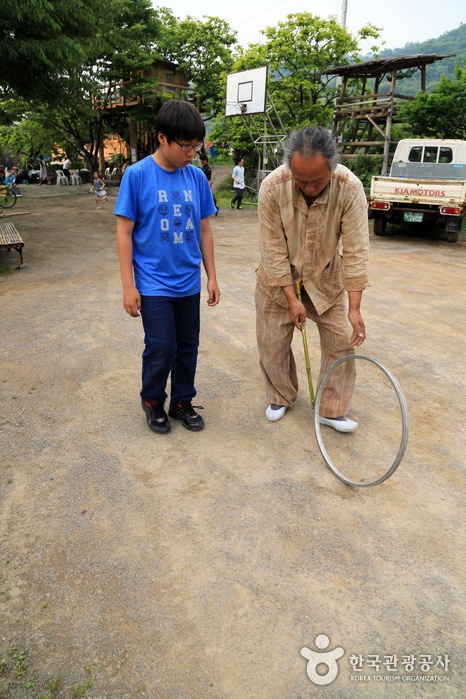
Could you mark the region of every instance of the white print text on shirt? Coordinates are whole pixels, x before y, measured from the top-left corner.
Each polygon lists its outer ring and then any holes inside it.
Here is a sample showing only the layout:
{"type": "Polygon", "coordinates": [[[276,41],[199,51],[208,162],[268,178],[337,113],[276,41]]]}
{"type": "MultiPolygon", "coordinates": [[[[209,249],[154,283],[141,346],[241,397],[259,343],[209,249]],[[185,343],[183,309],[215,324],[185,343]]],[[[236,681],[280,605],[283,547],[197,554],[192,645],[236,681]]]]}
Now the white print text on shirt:
{"type": "MultiPolygon", "coordinates": [[[[181,227],[182,223],[182,209],[181,196],[179,191],[171,191],[172,199],[175,203],[172,204],[173,225],[181,227]]],[[[191,217],[188,213],[184,231],[173,232],[173,244],[184,243],[183,237],[183,233],[186,233],[186,240],[191,240],[194,229],[194,224],[191,217]]],[[[165,243],[168,242],[168,237],[170,229],[170,219],[163,217],[160,219],[161,241],[165,243]]],[[[160,204],[168,206],[163,207],[164,213],[168,214],[169,210],[168,205],[170,201],[166,190],[158,190],[158,200],[160,204]]],[[[188,203],[193,201],[191,190],[183,190],[184,203],[188,203]]],[[[193,209],[189,206],[189,212],[193,209]]]]}

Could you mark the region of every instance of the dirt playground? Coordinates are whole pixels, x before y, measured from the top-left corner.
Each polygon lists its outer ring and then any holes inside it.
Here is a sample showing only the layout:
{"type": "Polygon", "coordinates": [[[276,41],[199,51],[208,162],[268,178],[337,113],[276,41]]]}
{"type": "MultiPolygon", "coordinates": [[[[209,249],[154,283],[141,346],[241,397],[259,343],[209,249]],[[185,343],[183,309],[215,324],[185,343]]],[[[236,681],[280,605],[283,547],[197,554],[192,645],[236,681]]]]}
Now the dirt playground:
{"type": "MultiPolygon", "coordinates": [[[[213,222],[221,303],[208,309],[203,291],[201,340],[195,404],[204,406],[205,431],[191,434],[177,422],[168,436],[150,433],[139,403],[140,361],[143,337],[141,323],[123,312],[115,244],[114,187],[109,204],[98,211],[85,185],[71,188],[25,186],[11,219],[24,239],[24,267],[17,271],[18,253],[0,253],[0,263],[12,269],[0,279],[0,698],[37,699],[88,697],[94,699],[323,699],[397,697],[464,698],[465,600],[464,498],[466,242],[453,244],[420,235],[371,237],[370,288],[364,293],[363,312],[368,338],[360,352],[384,362],[400,383],[409,407],[410,433],[406,455],[392,478],[373,488],[348,488],[325,466],[313,433],[301,339],[296,336],[294,347],[300,374],[299,400],[279,423],[268,423],[255,340],[254,291],[258,251],[257,213],[252,205],[240,211],[222,209],[213,222]]],[[[372,410],[378,426],[365,440],[361,461],[375,459],[393,432],[383,399],[372,410]]],[[[317,376],[319,347],[311,322],[307,329],[313,372],[317,376]]]]}

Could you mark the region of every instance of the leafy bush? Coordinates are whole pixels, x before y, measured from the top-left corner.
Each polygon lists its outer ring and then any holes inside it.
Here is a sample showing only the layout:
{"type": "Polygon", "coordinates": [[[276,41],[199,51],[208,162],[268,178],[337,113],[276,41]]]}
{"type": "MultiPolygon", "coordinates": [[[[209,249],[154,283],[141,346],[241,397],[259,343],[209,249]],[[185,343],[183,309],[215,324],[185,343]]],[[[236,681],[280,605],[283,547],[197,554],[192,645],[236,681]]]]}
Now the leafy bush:
{"type": "Polygon", "coordinates": [[[342,158],[342,164],[352,171],[361,181],[365,187],[369,187],[372,176],[380,175],[383,163],[383,155],[376,155],[360,154],[354,159],[346,159],[342,158]]]}

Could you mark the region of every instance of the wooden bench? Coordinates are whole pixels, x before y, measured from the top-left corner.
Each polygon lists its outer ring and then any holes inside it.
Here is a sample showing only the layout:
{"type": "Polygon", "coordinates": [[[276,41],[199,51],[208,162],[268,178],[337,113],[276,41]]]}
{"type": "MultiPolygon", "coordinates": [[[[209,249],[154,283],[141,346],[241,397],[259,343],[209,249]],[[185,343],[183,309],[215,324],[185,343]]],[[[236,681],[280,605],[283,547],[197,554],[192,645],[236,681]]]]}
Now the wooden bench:
{"type": "Polygon", "coordinates": [[[6,223],[0,222],[0,250],[5,250],[9,252],[13,249],[17,250],[20,256],[20,266],[23,266],[23,259],[22,248],[24,247],[24,243],[20,235],[17,231],[13,223],[8,222],[6,223]]]}

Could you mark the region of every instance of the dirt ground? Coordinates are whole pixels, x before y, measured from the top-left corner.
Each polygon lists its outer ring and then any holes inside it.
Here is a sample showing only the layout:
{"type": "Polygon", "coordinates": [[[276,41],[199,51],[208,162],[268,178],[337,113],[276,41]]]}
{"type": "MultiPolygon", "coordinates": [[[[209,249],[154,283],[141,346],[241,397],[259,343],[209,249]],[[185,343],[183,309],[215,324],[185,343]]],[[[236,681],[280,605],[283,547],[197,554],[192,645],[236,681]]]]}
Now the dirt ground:
{"type": "MultiPolygon", "coordinates": [[[[98,212],[87,187],[25,187],[14,213],[29,211],[12,219],[25,242],[25,267],[16,271],[17,252],[0,254],[13,271],[0,277],[1,378],[0,386],[0,697],[61,697],[185,699],[277,699],[395,697],[464,697],[464,446],[466,243],[451,244],[417,235],[371,238],[371,287],[364,294],[363,313],[369,335],[362,352],[383,362],[398,379],[410,409],[410,432],[407,453],[394,476],[373,488],[350,488],[338,480],[324,463],[313,434],[300,337],[294,340],[302,387],[296,404],[279,423],[268,423],[255,341],[254,272],[258,260],[256,212],[223,210],[212,221],[222,299],[218,308],[203,307],[196,404],[204,405],[205,430],[195,435],[176,423],[169,435],[154,435],[147,427],[139,402],[141,323],[123,312],[114,236],[113,204],[98,212]],[[323,686],[308,678],[303,648],[322,653],[343,648],[335,681],[323,686]]],[[[382,399],[377,404],[378,427],[366,437],[362,460],[369,463],[392,432],[382,399]]],[[[317,370],[318,344],[309,323],[308,335],[314,375],[317,370]]],[[[316,675],[322,678],[328,670],[323,655],[316,675]]],[[[338,448],[343,464],[346,456],[349,440],[338,448]]]]}

